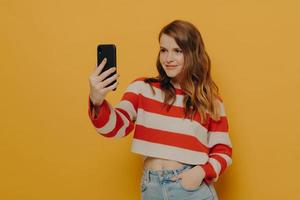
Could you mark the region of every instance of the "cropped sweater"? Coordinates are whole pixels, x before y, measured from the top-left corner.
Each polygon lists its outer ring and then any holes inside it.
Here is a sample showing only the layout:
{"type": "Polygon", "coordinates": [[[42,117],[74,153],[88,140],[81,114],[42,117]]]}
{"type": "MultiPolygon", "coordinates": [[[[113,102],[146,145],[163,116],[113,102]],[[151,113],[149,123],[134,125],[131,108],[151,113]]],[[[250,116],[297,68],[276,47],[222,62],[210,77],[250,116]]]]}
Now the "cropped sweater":
{"type": "Polygon", "coordinates": [[[93,118],[91,108],[92,104],[89,98],[89,107],[88,111],[90,119],[94,126],[97,132],[106,137],[112,137],[117,138],[126,136],[134,130],[131,151],[140,155],[172,160],[188,164],[201,166],[205,172],[205,178],[207,182],[216,182],[219,176],[232,162],[231,156],[232,154],[232,147],[228,131],[228,122],[226,117],[222,100],[218,100],[221,110],[221,117],[219,121],[213,120],[207,111],[208,120],[205,124],[201,124],[201,117],[199,112],[195,113],[193,121],[184,117],[184,113],[183,98],[185,94],[183,90],[176,88],[176,100],[169,110],[164,105],[164,96],[159,83],[150,83],[156,93],[154,95],[149,84],[144,82],[144,78],[139,78],[130,83],[123,95],[121,100],[114,108],[105,99],[98,110],[97,117],[93,118]]]}

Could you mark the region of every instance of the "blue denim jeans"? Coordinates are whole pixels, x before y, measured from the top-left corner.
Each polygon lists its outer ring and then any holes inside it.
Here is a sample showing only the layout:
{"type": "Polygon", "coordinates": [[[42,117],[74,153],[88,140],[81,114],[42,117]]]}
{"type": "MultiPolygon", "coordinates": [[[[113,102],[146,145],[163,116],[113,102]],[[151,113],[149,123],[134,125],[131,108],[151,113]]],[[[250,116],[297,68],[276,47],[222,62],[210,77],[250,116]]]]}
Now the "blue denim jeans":
{"type": "Polygon", "coordinates": [[[197,188],[193,189],[187,189],[183,187],[181,183],[181,179],[176,179],[176,181],[170,180],[174,175],[175,177],[182,172],[190,169],[194,166],[190,165],[185,165],[180,168],[173,170],[154,170],[144,169],[141,181],[141,192],[142,200],[218,200],[216,192],[212,184],[207,184],[204,180],[197,188]]]}

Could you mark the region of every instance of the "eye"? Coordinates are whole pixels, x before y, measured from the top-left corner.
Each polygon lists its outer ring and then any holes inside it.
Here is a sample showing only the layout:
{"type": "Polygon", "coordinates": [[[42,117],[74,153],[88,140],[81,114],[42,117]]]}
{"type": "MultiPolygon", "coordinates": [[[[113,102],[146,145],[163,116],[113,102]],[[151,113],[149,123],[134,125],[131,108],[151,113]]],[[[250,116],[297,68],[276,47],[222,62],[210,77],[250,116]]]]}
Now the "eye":
{"type": "Polygon", "coordinates": [[[182,53],[182,50],[178,49],[176,49],[175,52],[178,53],[182,53]]]}
{"type": "Polygon", "coordinates": [[[161,49],[160,52],[165,52],[166,50],[165,49],[161,49]]]}

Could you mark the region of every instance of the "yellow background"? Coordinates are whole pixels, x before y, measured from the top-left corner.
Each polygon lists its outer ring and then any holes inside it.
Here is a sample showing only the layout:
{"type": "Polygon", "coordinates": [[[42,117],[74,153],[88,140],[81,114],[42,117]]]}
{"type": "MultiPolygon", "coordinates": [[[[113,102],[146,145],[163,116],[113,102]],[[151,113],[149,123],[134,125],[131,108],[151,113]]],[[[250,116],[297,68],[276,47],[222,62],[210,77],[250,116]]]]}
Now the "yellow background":
{"type": "Polygon", "coordinates": [[[217,182],[216,187],[221,200],[300,199],[299,186],[300,133],[299,124],[299,102],[300,68],[299,53],[300,17],[298,1],[227,1],[223,0],[209,1],[148,1],[144,0],[128,1],[76,1],[0,0],[0,67],[1,102],[0,107],[0,199],[11,200],[56,200],[139,199],[139,184],[142,166],[140,157],[130,152],[132,135],[118,140],[105,138],[97,134],[89,120],[87,112],[87,103],[89,90],[88,79],[95,67],[96,57],[96,46],[100,43],[115,43],[117,47],[120,84],[116,92],[108,94],[107,99],[115,106],[129,82],[138,77],[156,74],[155,61],[158,50],[157,34],[163,26],[175,19],[187,20],[195,24],[201,32],[212,60],[212,71],[214,79],[219,86],[224,100],[230,124],[230,132],[233,144],[233,164],[217,182]]]}

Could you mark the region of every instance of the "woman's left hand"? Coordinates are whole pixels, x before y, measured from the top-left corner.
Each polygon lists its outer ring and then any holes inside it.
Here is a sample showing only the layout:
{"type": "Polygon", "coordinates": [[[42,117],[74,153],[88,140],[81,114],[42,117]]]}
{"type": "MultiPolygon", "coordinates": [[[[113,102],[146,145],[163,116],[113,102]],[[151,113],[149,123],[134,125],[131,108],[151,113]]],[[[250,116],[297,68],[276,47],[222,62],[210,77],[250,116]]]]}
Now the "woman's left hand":
{"type": "Polygon", "coordinates": [[[189,189],[194,189],[200,186],[205,176],[205,172],[202,167],[198,166],[196,166],[192,168],[179,174],[178,175],[177,177],[175,176],[171,178],[171,180],[176,181],[176,179],[181,179],[181,183],[184,188],[189,189]]]}

